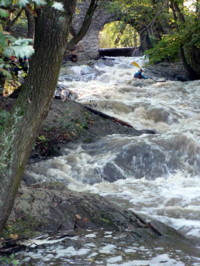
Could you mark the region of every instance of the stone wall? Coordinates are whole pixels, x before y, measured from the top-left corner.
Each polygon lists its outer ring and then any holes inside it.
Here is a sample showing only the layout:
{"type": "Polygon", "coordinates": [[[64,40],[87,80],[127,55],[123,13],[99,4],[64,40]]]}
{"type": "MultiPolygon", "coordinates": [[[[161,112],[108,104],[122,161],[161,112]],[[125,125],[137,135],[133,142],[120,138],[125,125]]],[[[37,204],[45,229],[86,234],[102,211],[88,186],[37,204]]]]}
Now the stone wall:
{"type": "MultiPolygon", "coordinates": [[[[99,51],[98,53],[99,45],[99,31],[103,30],[104,25],[110,22],[115,21],[119,18],[118,17],[117,14],[113,14],[108,12],[106,8],[108,4],[109,0],[105,1],[100,1],[101,4],[99,5],[95,11],[90,27],[87,33],[83,39],[76,45],[75,50],[70,53],[74,53],[78,55],[78,59],[79,61],[84,60],[95,59],[99,57],[99,51]]],[[[77,33],[81,26],[88,8],[90,1],[89,0],[85,0],[80,3],[78,7],[79,11],[75,15],[73,19],[73,27],[77,33]]]]}

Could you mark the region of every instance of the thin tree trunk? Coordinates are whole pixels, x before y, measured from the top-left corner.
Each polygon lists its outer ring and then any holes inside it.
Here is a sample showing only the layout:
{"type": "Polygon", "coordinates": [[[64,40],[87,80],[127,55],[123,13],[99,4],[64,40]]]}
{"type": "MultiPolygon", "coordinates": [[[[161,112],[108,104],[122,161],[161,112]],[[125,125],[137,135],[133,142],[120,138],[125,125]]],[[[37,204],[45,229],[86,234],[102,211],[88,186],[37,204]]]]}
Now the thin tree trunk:
{"type": "Polygon", "coordinates": [[[34,38],[35,26],[35,19],[33,15],[33,13],[32,15],[28,8],[25,8],[25,12],[27,19],[28,25],[27,38],[31,38],[32,39],[34,38]]]}
{"type": "Polygon", "coordinates": [[[133,39],[134,37],[134,47],[137,47],[138,45],[137,33],[134,29],[133,39]]]}
{"type": "Polygon", "coordinates": [[[37,21],[35,35],[35,53],[31,59],[30,64],[30,70],[22,89],[20,95],[12,112],[11,118],[8,122],[4,131],[1,135],[0,150],[0,231],[2,230],[11,212],[23,172],[34,142],[41,124],[48,112],[57,82],[60,68],[64,51],[66,46],[69,27],[75,7],[76,0],[63,0],[65,12],[61,12],[47,5],[46,5],[37,21]]]}
{"type": "Polygon", "coordinates": [[[196,0],[196,8],[197,20],[199,20],[200,18],[200,1],[198,0],[196,0]]]}

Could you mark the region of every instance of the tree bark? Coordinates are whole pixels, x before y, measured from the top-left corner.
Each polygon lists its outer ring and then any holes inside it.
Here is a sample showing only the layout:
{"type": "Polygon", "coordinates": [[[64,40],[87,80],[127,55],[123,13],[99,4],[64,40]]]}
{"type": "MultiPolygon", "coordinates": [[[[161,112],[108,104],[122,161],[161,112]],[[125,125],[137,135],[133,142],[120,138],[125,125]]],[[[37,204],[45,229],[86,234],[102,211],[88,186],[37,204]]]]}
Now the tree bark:
{"type": "MultiPolygon", "coordinates": [[[[180,53],[180,57],[183,63],[184,67],[190,76],[190,78],[194,80],[200,78],[200,49],[194,45],[190,44],[191,45],[188,45],[188,41],[187,43],[182,43],[181,42],[179,51],[180,53]]],[[[181,22],[183,25],[188,26],[184,24],[186,21],[184,15],[178,5],[177,1],[173,0],[171,0],[171,4],[170,6],[173,12],[173,14],[177,31],[179,30],[179,26],[178,22],[181,22]]],[[[198,30],[195,31],[197,32],[193,32],[191,36],[191,40],[192,39],[192,35],[194,35],[198,34],[198,30]]],[[[193,27],[195,26],[194,24],[193,27]]]]}
{"type": "Polygon", "coordinates": [[[182,61],[185,68],[188,72],[192,80],[200,79],[200,49],[198,49],[195,47],[194,46],[189,48],[186,46],[185,48],[182,44],[180,47],[180,56],[182,61]]]}
{"type": "Polygon", "coordinates": [[[6,125],[4,130],[1,135],[0,141],[0,231],[2,230],[7,220],[12,209],[24,169],[32,148],[36,136],[41,124],[48,112],[57,82],[60,68],[64,51],[67,43],[67,39],[69,28],[75,8],[76,0],[63,0],[65,12],[58,11],[49,5],[45,5],[40,15],[37,19],[35,35],[35,52],[30,61],[30,70],[13,110],[10,118],[6,125]]]}

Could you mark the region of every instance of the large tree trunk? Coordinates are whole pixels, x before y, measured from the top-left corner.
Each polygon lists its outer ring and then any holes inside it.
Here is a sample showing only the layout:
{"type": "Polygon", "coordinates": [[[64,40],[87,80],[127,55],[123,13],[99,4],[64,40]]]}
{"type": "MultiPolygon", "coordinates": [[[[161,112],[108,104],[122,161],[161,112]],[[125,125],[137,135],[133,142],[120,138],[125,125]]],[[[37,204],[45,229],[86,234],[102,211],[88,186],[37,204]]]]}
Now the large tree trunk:
{"type": "Polygon", "coordinates": [[[199,79],[200,79],[200,49],[197,48],[193,46],[194,47],[189,47],[185,46],[184,48],[183,44],[180,48],[180,56],[182,61],[185,68],[188,72],[192,80],[199,79]]]}
{"type": "MultiPolygon", "coordinates": [[[[188,42],[180,44],[180,57],[186,70],[189,74],[192,80],[193,79],[200,79],[200,49],[194,45],[188,42]]],[[[179,29],[178,19],[184,26],[186,20],[185,19],[184,15],[179,7],[178,2],[175,0],[171,0],[171,4],[170,6],[173,12],[174,19],[176,24],[177,32],[179,29]]],[[[192,40],[194,36],[194,40],[195,39],[195,35],[199,35],[199,28],[197,23],[196,27],[196,31],[194,31],[195,27],[196,26],[191,24],[191,27],[194,27],[191,30],[192,33],[190,39],[192,40]]]]}
{"type": "Polygon", "coordinates": [[[12,112],[11,118],[8,122],[4,131],[1,135],[0,144],[0,231],[2,230],[8,218],[13,206],[15,198],[25,166],[31,151],[32,146],[36,137],[41,124],[48,112],[52,97],[54,93],[58,78],[60,68],[64,51],[67,41],[68,29],[71,21],[75,6],[76,0],[63,0],[65,8],[65,12],[61,12],[47,5],[43,8],[42,13],[38,17],[36,25],[35,38],[35,53],[31,59],[29,73],[23,86],[20,95],[12,112]]]}

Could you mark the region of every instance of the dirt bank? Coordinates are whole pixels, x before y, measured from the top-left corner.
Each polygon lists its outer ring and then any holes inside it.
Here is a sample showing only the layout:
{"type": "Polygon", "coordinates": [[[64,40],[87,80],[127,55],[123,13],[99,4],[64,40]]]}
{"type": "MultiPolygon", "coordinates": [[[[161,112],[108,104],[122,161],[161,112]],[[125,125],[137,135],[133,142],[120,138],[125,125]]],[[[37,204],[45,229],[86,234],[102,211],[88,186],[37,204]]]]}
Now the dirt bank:
{"type": "MultiPolygon", "coordinates": [[[[52,104],[47,117],[44,122],[39,133],[32,151],[29,162],[36,162],[36,161],[49,158],[53,156],[57,156],[61,154],[61,147],[65,144],[71,141],[82,142],[91,142],[100,137],[110,134],[130,134],[136,136],[138,136],[148,131],[140,131],[135,129],[130,125],[115,118],[107,116],[101,113],[76,102],[71,100],[68,100],[64,102],[61,100],[53,99],[52,104]]],[[[10,111],[15,101],[15,99],[4,97],[0,97],[0,110],[10,111]]],[[[152,130],[147,132],[150,133],[154,133],[152,130]]]]}

